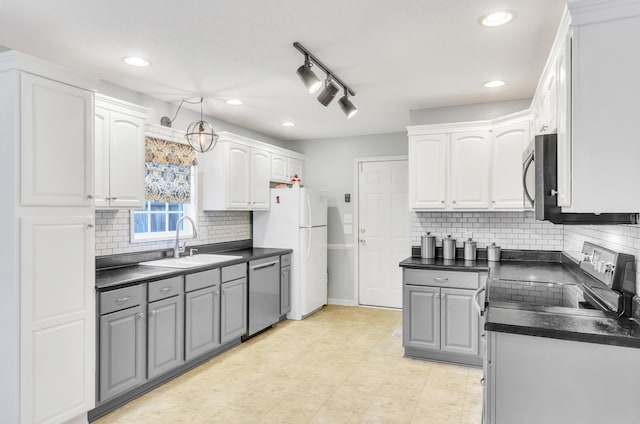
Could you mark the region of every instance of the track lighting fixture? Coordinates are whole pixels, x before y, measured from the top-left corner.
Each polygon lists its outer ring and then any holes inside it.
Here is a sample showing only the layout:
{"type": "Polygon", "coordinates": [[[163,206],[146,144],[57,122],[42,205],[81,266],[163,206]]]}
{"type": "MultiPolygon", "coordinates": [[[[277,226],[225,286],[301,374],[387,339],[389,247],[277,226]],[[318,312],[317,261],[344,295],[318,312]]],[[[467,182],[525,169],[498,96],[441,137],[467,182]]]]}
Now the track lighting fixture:
{"type": "Polygon", "coordinates": [[[320,103],[324,106],[328,106],[331,101],[332,101],[339,90],[337,86],[332,82],[330,75],[328,75],[325,81],[325,87],[320,93],[317,98],[320,103]]]}
{"type": "Polygon", "coordinates": [[[303,54],[305,58],[305,63],[296,71],[311,94],[319,89],[322,83],[311,69],[311,65],[316,65],[325,72],[327,76],[324,83],[324,87],[317,98],[320,103],[325,106],[329,105],[339,91],[338,87],[335,83],[342,87],[344,91],[344,95],[339,101],[341,108],[347,117],[350,118],[356,114],[358,110],[351,101],[349,97],[355,96],[356,93],[324,65],[320,60],[315,57],[304,47],[298,42],[294,42],[293,46],[303,54]]]}
{"type": "Polygon", "coordinates": [[[194,102],[183,99],[182,100],[172,120],[165,116],[161,118],[161,125],[168,127],[173,123],[182,107],[183,103],[196,104],[200,103],[201,109],[200,120],[192,122],[187,128],[185,137],[190,146],[195,150],[201,153],[204,153],[213,149],[216,145],[218,140],[218,136],[214,131],[210,124],[203,120],[203,97],[198,102],[194,102]]]}

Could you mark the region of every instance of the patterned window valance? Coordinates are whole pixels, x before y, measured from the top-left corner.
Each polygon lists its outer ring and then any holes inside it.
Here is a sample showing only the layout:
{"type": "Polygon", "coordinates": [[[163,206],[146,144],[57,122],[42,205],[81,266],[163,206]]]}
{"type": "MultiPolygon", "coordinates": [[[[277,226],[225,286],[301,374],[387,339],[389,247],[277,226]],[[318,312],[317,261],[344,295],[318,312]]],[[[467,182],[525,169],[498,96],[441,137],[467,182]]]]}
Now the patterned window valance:
{"type": "Polygon", "coordinates": [[[146,191],[145,196],[147,200],[152,201],[184,203],[191,203],[191,166],[181,166],[164,163],[147,162],[145,179],[146,191]]]}
{"type": "Polygon", "coordinates": [[[145,137],[146,151],[145,158],[146,162],[150,162],[168,164],[186,167],[195,166],[197,165],[197,160],[195,151],[188,145],[168,141],[147,136],[145,137]]]}

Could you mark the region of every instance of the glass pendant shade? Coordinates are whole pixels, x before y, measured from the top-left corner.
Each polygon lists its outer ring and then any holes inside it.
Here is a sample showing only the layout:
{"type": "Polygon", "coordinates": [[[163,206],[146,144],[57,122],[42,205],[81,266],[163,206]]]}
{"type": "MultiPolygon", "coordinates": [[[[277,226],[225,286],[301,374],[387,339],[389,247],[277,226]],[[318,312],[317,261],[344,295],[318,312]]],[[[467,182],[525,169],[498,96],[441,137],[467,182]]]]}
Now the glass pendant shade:
{"type": "Polygon", "coordinates": [[[194,150],[203,153],[210,151],[216,146],[218,139],[218,135],[214,133],[213,128],[205,121],[201,120],[191,123],[188,127],[185,136],[188,142],[194,150]]]}

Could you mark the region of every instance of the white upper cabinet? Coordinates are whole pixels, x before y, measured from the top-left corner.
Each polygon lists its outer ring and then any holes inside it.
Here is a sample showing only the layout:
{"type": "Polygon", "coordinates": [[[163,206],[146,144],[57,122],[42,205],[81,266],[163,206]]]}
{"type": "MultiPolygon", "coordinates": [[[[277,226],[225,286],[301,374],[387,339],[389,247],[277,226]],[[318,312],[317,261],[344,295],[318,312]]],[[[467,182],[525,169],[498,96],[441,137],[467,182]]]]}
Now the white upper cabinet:
{"type": "Polygon", "coordinates": [[[508,123],[496,126],[492,132],[492,182],[491,186],[492,200],[491,207],[495,209],[522,209],[524,204],[523,195],[522,172],[522,154],[529,140],[529,122],[525,120],[517,123],[508,123]]]}
{"type": "Polygon", "coordinates": [[[220,137],[218,145],[212,151],[199,155],[198,175],[201,192],[201,205],[203,210],[265,210],[270,208],[270,181],[283,182],[291,182],[286,179],[291,159],[302,162],[303,155],[227,132],[219,132],[220,137]]]}
{"type": "Polygon", "coordinates": [[[481,209],[489,207],[489,177],[491,146],[490,131],[471,131],[469,132],[455,133],[451,134],[451,194],[450,201],[452,209],[481,209]]]}
{"type": "Polygon", "coordinates": [[[251,210],[269,209],[270,203],[270,187],[269,182],[271,174],[271,156],[269,152],[261,149],[251,148],[251,186],[250,190],[251,202],[251,210]]]}
{"type": "Polygon", "coordinates": [[[95,188],[96,208],[136,208],[143,207],[145,200],[145,153],[144,122],[146,115],[146,110],[140,107],[105,96],[96,95],[95,124],[95,159],[96,167],[95,188]]]}
{"type": "Polygon", "coordinates": [[[271,155],[271,181],[290,184],[293,175],[298,175],[298,177],[302,179],[303,169],[303,160],[297,158],[289,157],[283,154],[272,152],[271,155]]]}
{"type": "Polygon", "coordinates": [[[28,73],[21,73],[21,204],[26,205],[93,206],[93,164],[94,160],[93,139],[93,94],[88,91],[28,73]]]}
{"type": "Polygon", "coordinates": [[[292,178],[297,175],[299,179],[303,180],[303,161],[298,159],[288,158],[288,183],[290,183],[292,178]]]}
{"type": "Polygon", "coordinates": [[[411,209],[444,209],[446,205],[446,181],[447,159],[447,135],[441,134],[409,135],[409,201],[411,209]]]}

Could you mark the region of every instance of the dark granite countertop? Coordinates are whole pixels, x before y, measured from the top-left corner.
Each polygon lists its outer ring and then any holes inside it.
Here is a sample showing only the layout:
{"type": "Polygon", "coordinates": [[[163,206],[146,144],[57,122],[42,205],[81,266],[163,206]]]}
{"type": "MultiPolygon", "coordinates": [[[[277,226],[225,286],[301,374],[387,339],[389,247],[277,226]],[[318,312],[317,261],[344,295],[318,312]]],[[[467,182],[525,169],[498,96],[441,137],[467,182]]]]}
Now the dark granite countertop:
{"type": "MultiPolygon", "coordinates": [[[[619,318],[600,311],[589,311],[564,308],[543,307],[537,308],[528,305],[525,309],[499,303],[486,303],[485,330],[594,343],[640,348],[640,323],[635,319],[619,318]]],[[[492,279],[574,284],[581,284],[581,273],[572,259],[562,255],[529,254],[515,251],[500,262],[489,262],[482,258],[472,262],[462,260],[446,261],[440,257],[436,259],[425,259],[413,256],[402,261],[399,265],[404,268],[477,272],[489,272],[487,283],[490,287],[492,279]]]]}
{"type": "MultiPolygon", "coordinates": [[[[259,259],[271,256],[278,256],[291,253],[293,249],[273,248],[244,248],[242,249],[223,251],[216,251],[217,254],[225,254],[235,256],[242,256],[242,259],[231,259],[227,261],[214,264],[182,269],[164,267],[144,266],[133,264],[104,269],[96,271],[95,285],[98,290],[112,289],[121,286],[130,285],[146,281],[150,281],[212,269],[224,266],[227,266],[259,259]]],[[[203,249],[200,253],[208,253],[207,249],[203,249]]]]}

